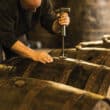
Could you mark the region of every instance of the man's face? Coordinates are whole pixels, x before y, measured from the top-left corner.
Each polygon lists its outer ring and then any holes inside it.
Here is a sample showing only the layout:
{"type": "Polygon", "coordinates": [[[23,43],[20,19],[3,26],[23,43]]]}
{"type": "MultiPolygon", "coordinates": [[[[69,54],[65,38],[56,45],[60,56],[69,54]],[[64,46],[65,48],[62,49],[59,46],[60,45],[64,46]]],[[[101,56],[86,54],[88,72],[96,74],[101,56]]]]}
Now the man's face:
{"type": "Polygon", "coordinates": [[[30,10],[34,10],[33,11],[41,5],[41,1],[43,0],[22,0],[23,4],[24,5],[26,9],[30,10]]]}

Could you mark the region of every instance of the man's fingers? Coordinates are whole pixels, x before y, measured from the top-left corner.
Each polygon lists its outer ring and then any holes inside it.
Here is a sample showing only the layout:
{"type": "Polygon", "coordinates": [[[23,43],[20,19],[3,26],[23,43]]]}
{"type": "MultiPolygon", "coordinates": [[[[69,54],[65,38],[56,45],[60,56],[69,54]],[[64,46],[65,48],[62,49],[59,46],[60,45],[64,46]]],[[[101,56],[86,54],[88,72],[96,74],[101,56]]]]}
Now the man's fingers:
{"type": "Polygon", "coordinates": [[[70,18],[67,13],[63,13],[58,20],[59,24],[62,25],[67,25],[67,27],[70,23],[70,18]]]}
{"type": "Polygon", "coordinates": [[[70,21],[66,19],[62,20],[59,20],[59,24],[62,25],[69,25],[70,21]]]}
{"type": "Polygon", "coordinates": [[[44,62],[44,64],[53,62],[53,58],[51,56],[47,55],[43,56],[40,60],[43,64],[44,62]]]}
{"type": "Polygon", "coordinates": [[[43,59],[41,59],[40,62],[42,62],[44,64],[53,62],[54,61],[46,58],[43,59]]]}
{"type": "Polygon", "coordinates": [[[66,12],[62,13],[57,13],[57,15],[58,17],[63,16],[68,16],[68,13],[64,13],[66,12]]]}
{"type": "Polygon", "coordinates": [[[53,62],[53,58],[52,57],[48,55],[47,58],[46,56],[44,60],[49,63],[52,62],[53,62]]]}
{"type": "Polygon", "coordinates": [[[62,22],[68,23],[70,21],[67,19],[62,19],[64,20],[59,20],[60,23],[64,23],[62,22]]]}
{"type": "Polygon", "coordinates": [[[68,15],[68,13],[65,13],[61,14],[61,17],[67,17],[68,15]]]}
{"type": "Polygon", "coordinates": [[[59,18],[59,22],[60,21],[66,20],[69,21],[71,19],[67,16],[59,18]]]}
{"type": "Polygon", "coordinates": [[[35,54],[33,54],[33,59],[34,61],[38,61],[44,64],[53,62],[53,59],[47,52],[43,51],[35,51],[35,54]]]}

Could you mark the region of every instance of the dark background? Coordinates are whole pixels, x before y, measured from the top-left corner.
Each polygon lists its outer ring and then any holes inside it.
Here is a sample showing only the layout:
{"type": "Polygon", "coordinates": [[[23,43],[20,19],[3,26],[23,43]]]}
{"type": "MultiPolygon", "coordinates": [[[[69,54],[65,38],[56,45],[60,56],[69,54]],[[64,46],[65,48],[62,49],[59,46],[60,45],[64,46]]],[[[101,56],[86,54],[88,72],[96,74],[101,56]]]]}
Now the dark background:
{"type": "MultiPolygon", "coordinates": [[[[67,29],[67,37],[65,37],[65,46],[66,48],[70,47],[74,47],[77,44],[82,41],[87,41],[94,40],[94,41],[98,40],[102,38],[104,34],[110,34],[110,0],[52,0],[54,6],[54,10],[55,9],[62,7],[70,7],[71,9],[70,16],[71,22],[67,29]]],[[[31,32],[30,31],[31,40],[40,41],[42,45],[43,48],[61,48],[61,36],[59,35],[54,35],[50,34],[40,26],[40,24],[36,26],[36,29],[31,32]]]]}

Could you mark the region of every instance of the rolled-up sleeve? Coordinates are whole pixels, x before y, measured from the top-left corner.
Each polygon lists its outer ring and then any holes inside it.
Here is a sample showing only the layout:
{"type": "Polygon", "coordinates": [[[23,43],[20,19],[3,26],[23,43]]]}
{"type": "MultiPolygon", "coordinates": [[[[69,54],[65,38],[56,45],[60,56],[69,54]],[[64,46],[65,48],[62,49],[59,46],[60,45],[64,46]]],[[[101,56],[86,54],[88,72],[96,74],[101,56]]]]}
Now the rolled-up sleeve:
{"type": "Polygon", "coordinates": [[[13,33],[15,33],[14,30],[15,22],[15,18],[7,11],[9,10],[4,10],[0,8],[0,43],[4,46],[8,48],[12,48],[11,47],[17,40],[16,35],[13,33]]]}
{"type": "Polygon", "coordinates": [[[53,10],[53,6],[50,0],[44,0],[43,4],[42,2],[41,13],[41,17],[40,21],[42,26],[45,28],[47,29],[45,30],[47,30],[52,33],[53,33],[52,27],[53,23],[56,19],[56,18],[55,14],[53,10]]]}

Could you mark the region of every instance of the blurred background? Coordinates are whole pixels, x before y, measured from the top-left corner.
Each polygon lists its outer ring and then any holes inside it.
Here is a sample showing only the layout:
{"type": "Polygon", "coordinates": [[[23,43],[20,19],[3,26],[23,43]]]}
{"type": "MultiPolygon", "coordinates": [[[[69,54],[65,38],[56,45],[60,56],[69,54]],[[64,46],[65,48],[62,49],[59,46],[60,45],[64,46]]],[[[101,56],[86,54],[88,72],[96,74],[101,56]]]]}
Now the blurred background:
{"type": "MultiPolygon", "coordinates": [[[[105,34],[109,34],[110,32],[110,0],[51,0],[53,4],[55,10],[62,7],[67,7],[71,8],[70,16],[71,22],[69,26],[67,28],[67,35],[65,38],[65,47],[68,48],[73,47],[77,44],[82,41],[93,41],[100,40],[103,36],[105,34]]],[[[49,33],[44,29],[40,25],[37,25],[35,29],[31,32],[29,32],[30,40],[32,40],[36,41],[39,47],[46,48],[61,48],[62,43],[61,40],[61,36],[59,35],[53,35],[49,33]]]]}

